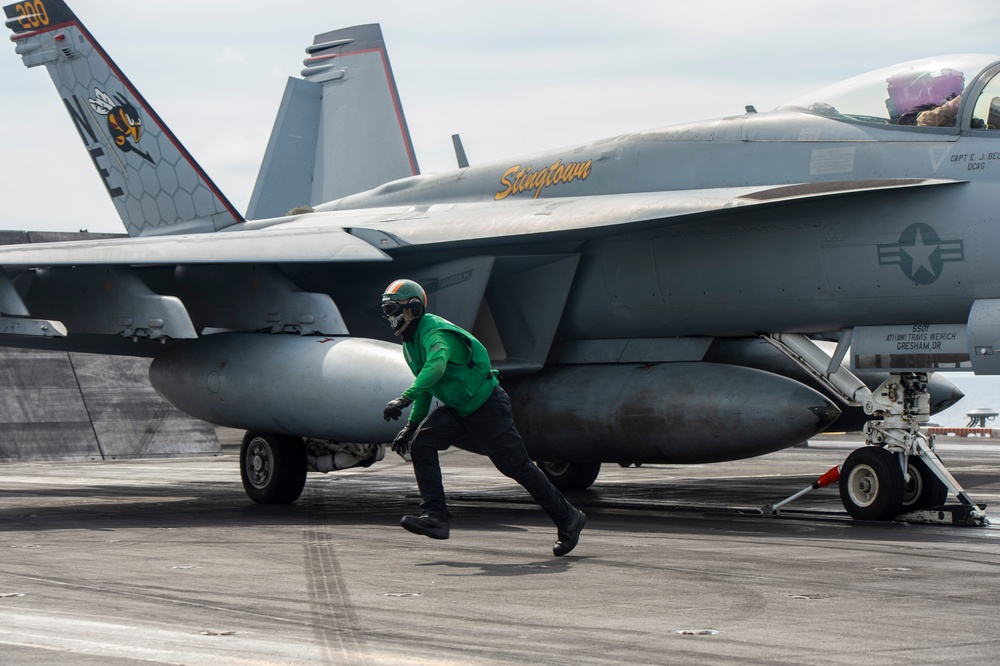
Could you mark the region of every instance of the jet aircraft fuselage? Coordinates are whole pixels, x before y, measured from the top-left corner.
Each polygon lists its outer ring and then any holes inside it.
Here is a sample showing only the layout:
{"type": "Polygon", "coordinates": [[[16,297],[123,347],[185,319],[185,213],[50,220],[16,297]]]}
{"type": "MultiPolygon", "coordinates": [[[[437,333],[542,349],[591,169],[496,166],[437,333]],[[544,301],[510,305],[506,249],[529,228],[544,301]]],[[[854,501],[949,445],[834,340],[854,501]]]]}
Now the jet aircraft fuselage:
{"type": "MultiPolygon", "coordinates": [[[[561,339],[692,336],[744,336],[766,331],[831,332],[848,326],[963,322],[975,299],[1000,297],[1000,265],[992,259],[1000,243],[1000,226],[994,212],[1000,175],[1000,131],[879,125],[791,110],[779,110],[621,136],[587,145],[445,173],[412,177],[317,208],[318,212],[389,207],[405,231],[422,224],[422,210],[465,201],[500,208],[511,198],[534,199],[538,217],[518,236],[492,240],[518,252],[580,251],[580,267],[558,332],[561,339]],[[694,208],[716,197],[718,188],[737,191],[730,202],[679,222],[669,219],[644,223],[640,229],[581,242],[560,245],[556,234],[546,243],[550,213],[574,205],[586,216],[585,196],[598,208],[608,196],[627,206],[630,194],[681,191],[694,208]],[[540,176],[512,195],[510,170],[551,171],[586,164],[584,176],[565,181],[540,176]],[[749,206],[775,197],[781,202],[758,211],[749,206]]],[[[641,216],[645,200],[639,198],[629,212],[641,216]]]]}
{"type": "Polygon", "coordinates": [[[473,332],[486,346],[512,397],[518,423],[534,460],[568,466],[566,486],[587,487],[602,462],[710,462],[758,455],[801,442],[835,422],[855,428],[877,411],[884,417],[942,409],[961,396],[945,380],[908,376],[908,413],[871,392],[894,376],[880,370],[864,381],[841,366],[850,337],[876,327],[909,327],[943,344],[967,328],[970,345],[932,361],[976,369],[1000,342],[1000,270],[991,255],[1000,242],[1000,220],[993,211],[1000,172],[1000,57],[955,55],[894,66],[821,90],[774,110],[629,134],[569,148],[420,176],[378,25],[357,26],[315,36],[299,79],[289,80],[251,203],[250,220],[241,217],[62,0],[40,0],[5,7],[17,51],[28,67],[45,66],[132,238],[0,248],[0,344],[151,356],[150,383],[179,409],[210,422],[248,430],[241,457],[244,485],[257,502],[293,501],[301,490],[306,467],[319,471],[373,464],[397,429],[381,421],[381,406],[409,384],[411,375],[378,306],[386,284],[404,276],[424,285],[432,311],[473,332]],[[136,131],[103,136],[97,116],[127,117],[136,131]],[[831,357],[804,359],[816,346],[800,333],[841,343],[831,357]]]}

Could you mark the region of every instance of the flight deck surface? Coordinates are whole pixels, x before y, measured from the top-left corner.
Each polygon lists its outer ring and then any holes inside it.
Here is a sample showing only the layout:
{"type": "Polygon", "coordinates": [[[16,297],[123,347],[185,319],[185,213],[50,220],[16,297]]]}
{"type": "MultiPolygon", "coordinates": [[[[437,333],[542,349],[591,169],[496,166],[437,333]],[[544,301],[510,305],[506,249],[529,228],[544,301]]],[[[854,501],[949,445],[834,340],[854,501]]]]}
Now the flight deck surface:
{"type": "MultiPolygon", "coordinates": [[[[606,465],[593,489],[569,496],[589,517],[577,550],[559,559],[550,554],[556,531],[518,487],[477,456],[452,449],[441,457],[453,518],[450,541],[433,541],[399,529],[399,516],[415,510],[418,499],[411,469],[393,454],[368,470],[309,476],[302,498],[292,506],[260,506],[249,502],[240,483],[236,431],[221,430],[224,455],[216,457],[84,463],[19,463],[0,466],[0,653],[4,664],[662,664],[774,663],[809,664],[994,662],[1000,646],[1000,528],[855,522],[845,514],[834,487],[815,490],[768,519],[758,510],[807,486],[860,443],[827,435],[803,447],[729,464],[629,468],[606,465]]],[[[940,443],[939,454],[974,499],[1000,508],[1000,443],[964,441],[940,443]]]]}

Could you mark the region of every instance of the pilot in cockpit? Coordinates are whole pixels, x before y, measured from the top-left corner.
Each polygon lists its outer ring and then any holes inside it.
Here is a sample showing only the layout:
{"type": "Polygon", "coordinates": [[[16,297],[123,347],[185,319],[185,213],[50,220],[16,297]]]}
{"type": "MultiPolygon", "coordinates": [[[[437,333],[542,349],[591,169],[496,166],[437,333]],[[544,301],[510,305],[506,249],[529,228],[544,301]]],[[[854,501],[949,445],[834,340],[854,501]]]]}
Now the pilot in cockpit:
{"type": "Polygon", "coordinates": [[[961,94],[958,94],[939,106],[919,112],[916,116],[916,125],[922,126],[950,127],[956,125],[956,117],[961,100],[961,94]]]}
{"type": "Polygon", "coordinates": [[[886,105],[893,123],[899,125],[942,126],[954,126],[955,118],[965,83],[964,74],[960,71],[948,68],[933,71],[905,72],[887,78],[887,87],[888,97],[886,105]]]}

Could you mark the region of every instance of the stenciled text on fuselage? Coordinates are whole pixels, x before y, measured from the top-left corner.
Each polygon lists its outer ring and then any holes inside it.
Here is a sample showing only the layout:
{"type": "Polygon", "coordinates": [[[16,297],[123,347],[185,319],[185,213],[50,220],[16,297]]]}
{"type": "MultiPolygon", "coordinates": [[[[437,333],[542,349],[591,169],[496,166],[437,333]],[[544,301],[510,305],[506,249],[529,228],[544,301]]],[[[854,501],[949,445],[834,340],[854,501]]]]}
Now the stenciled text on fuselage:
{"type": "Polygon", "coordinates": [[[506,170],[501,177],[502,188],[495,194],[495,200],[501,200],[507,197],[525,192],[534,192],[533,198],[537,198],[543,189],[563,183],[569,183],[575,180],[586,180],[591,173],[592,160],[563,164],[561,158],[551,165],[536,171],[532,166],[515,165],[506,170]]]}

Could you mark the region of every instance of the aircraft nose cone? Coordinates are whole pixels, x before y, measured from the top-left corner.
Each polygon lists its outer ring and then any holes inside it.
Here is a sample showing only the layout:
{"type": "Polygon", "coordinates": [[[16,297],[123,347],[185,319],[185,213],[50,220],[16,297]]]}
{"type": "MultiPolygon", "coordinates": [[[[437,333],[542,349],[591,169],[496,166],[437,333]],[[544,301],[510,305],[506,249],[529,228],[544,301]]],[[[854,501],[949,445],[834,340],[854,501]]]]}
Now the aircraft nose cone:
{"type": "Polygon", "coordinates": [[[841,414],[841,410],[830,402],[824,405],[811,407],[809,408],[816,417],[816,426],[818,431],[822,431],[829,427],[841,414]]]}

